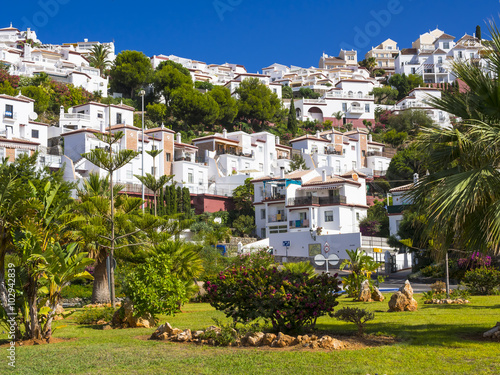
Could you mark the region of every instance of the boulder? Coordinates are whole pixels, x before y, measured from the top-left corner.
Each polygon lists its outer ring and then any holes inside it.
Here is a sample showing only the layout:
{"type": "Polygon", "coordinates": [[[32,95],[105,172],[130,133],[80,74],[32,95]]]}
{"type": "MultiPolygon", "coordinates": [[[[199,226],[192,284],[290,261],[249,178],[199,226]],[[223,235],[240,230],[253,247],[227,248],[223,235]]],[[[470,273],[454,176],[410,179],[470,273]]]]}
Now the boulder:
{"type": "Polygon", "coordinates": [[[201,337],[204,333],[204,331],[202,330],[197,330],[199,331],[192,332],[192,337],[197,339],[201,337]]]}
{"type": "Polygon", "coordinates": [[[391,297],[389,304],[389,311],[415,311],[418,309],[418,305],[417,301],[413,297],[413,291],[408,279],[403,286],[395,293],[391,297]]]}
{"type": "Polygon", "coordinates": [[[271,346],[276,337],[276,335],[271,333],[266,333],[263,338],[262,341],[262,345],[267,346],[271,346]]]}
{"type": "Polygon", "coordinates": [[[380,301],[380,302],[384,301],[385,298],[377,287],[374,286],[373,289],[373,291],[371,295],[372,300],[376,301],[380,301]]]}
{"type": "Polygon", "coordinates": [[[182,342],[190,341],[192,338],[191,330],[189,329],[187,329],[177,334],[175,341],[182,342]]]}
{"type": "Polygon", "coordinates": [[[288,346],[294,345],[297,343],[297,339],[291,336],[283,334],[282,332],[279,332],[275,340],[273,341],[272,346],[276,347],[280,347],[282,348],[288,346]]]}
{"type": "Polygon", "coordinates": [[[110,330],[113,328],[108,324],[102,326],[102,330],[110,330]]]}
{"type": "Polygon", "coordinates": [[[337,350],[341,349],[344,346],[342,342],[333,338],[329,336],[322,336],[317,342],[319,347],[324,349],[337,350]]]}
{"type": "Polygon", "coordinates": [[[490,337],[494,337],[500,330],[500,326],[498,325],[493,328],[489,330],[483,334],[483,337],[487,338],[490,337]]]}
{"type": "Polygon", "coordinates": [[[142,316],[138,317],[134,316],[134,310],[132,302],[130,300],[126,300],[121,308],[115,312],[112,319],[112,326],[120,326],[123,328],[132,327],[145,328],[149,328],[155,326],[155,321],[152,316],[148,313],[142,316]]]}
{"type": "Polygon", "coordinates": [[[265,334],[261,332],[255,332],[257,333],[253,333],[247,336],[247,340],[246,341],[249,346],[254,346],[254,347],[263,345],[262,344],[263,339],[265,335],[265,334]]]}
{"type": "Polygon", "coordinates": [[[368,302],[372,301],[371,296],[371,292],[369,282],[369,280],[365,280],[361,285],[359,294],[357,300],[361,302],[368,302]]]}

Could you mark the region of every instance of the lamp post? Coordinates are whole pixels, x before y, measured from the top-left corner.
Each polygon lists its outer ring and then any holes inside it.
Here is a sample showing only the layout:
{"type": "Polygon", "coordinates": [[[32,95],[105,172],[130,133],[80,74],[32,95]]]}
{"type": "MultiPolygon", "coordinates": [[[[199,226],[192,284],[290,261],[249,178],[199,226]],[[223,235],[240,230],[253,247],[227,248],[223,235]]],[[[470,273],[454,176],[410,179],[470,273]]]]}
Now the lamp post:
{"type": "MultiPolygon", "coordinates": [[[[142,147],[141,151],[142,155],[142,159],[141,164],[142,164],[141,171],[141,175],[144,179],[144,158],[145,154],[144,143],[145,138],[144,131],[144,100],[145,92],[146,91],[142,90],[138,93],[142,98],[142,147]]],[[[143,200],[142,207],[142,211],[144,214],[145,206],[145,200],[144,202],[145,196],[145,188],[144,183],[142,178],[142,202],[143,200]]]]}

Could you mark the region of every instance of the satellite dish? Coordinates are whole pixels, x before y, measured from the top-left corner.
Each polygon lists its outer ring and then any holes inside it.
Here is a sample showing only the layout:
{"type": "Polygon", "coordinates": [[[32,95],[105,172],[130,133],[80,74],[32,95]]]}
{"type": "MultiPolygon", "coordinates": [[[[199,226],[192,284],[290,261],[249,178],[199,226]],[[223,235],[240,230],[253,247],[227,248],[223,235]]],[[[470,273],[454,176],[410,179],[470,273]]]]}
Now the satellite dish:
{"type": "Polygon", "coordinates": [[[35,121],[38,117],[38,114],[35,112],[30,112],[28,116],[31,121],[35,121]]]}

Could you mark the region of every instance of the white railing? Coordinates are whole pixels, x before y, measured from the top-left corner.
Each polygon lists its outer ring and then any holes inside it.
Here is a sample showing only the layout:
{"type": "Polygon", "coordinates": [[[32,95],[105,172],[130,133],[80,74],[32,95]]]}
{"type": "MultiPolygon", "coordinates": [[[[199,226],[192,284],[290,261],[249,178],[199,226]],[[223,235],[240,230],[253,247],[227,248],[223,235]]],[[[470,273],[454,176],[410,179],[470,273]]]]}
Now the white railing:
{"type": "Polygon", "coordinates": [[[5,119],[16,120],[17,118],[17,112],[5,111],[3,114],[3,118],[5,119]]]}
{"type": "Polygon", "coordinates": [[[357,99],[368,99],[373,100],[375,96],[364,94],[360,95],[356,94],[349,95],[348,93],[338,92],[329,92],[324,96],[327,98],[338,98],[357,99]]]}
{"type": "Polygon", "coordinates": [[[360,106],[351,106],[349,110],[350,113],[358,113],[356,114],[364,113],[364,108],[363,108],[360,106]]]}
{"type": "Polygon", "coordinates": [[[87,115],[79,113],[66,113],[62,115],[62,119],[73,120],[77,119],[80,120],[90,121],[90,115],[87,115]]]}

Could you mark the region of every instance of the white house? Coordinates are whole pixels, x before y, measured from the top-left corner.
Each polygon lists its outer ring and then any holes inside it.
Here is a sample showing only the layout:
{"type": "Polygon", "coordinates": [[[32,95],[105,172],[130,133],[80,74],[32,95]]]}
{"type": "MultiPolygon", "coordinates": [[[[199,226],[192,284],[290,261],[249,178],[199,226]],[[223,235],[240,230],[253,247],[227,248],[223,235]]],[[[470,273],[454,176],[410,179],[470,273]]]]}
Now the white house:
{"type": "Polygon", "coordinates": [[[361,247],[361,235],[359,231],[359,220],[365,217],[367,213],[365,175],[354,171],[338,176],[331,167],[323,167],[312,170],[297,171],[278,177],[265,177],[253,180],[254,188],[254,202],[256,217],[257,234],[263,238],[269,238],[269,244],[275,249],[275,255],[302,258],[313,256],[324,251],[324,244],[328,243],[331,249],[342,258],[346,258],[345,249],[355,249],[361,247]]]}
{"type": "Polygon", "coordinates": [[[449,113],[433,107],[427,102],[432,98],[441,98],[441,89],[422,87],[411,90],[407,97],[404,98],[397,102],[391,109],[392,113],[398,114],[408,110],[423,110],[433,121],[433,122],[441,127],[451,127],[450,115],[449,113]]]}

